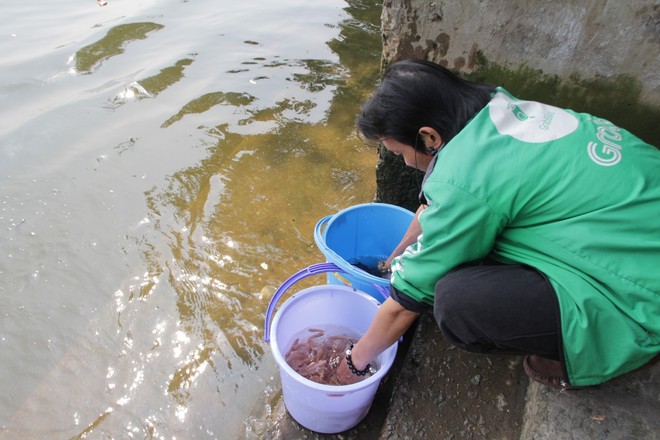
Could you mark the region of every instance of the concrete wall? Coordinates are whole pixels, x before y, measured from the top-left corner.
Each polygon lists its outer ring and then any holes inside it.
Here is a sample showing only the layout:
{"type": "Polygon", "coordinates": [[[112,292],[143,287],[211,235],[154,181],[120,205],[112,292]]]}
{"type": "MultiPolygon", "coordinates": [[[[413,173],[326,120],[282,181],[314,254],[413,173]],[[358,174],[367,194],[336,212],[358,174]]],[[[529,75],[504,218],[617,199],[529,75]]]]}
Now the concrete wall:
{"type": "MultiPolygon", "coordinates": [[[[383,37],[383,67],[397,60],[415,58],[437,62],[471,79],[501,86],[523,99],[537,100],[561,107],[595,114],[629,130],[653,145],[660,147],[660,0],[384,0],[381,21],[383,37]]],[[[418,204],[415,194],[419,191],[419,177],[415,171],[402,168],[399,158],[382,149],[377,169],[377,201],[396,204],[414,210],[418,204]]]]}
{"type": "Polygon", "coordinates": [[[468,73],[479,67],[475,56],[479,51],[486,59],[513,69],[523,64],[550,74],[566,77],[576,73],[585,78],[614,78],[624,73],[638,79],[642,87],[641,98],[647,103],[660,106],[660,0],[439,0],[385,0],[382,17],[384,45],[383,55],[386,62],[406,58],[423,58],[437,62],[447,67],[468,73]]]}

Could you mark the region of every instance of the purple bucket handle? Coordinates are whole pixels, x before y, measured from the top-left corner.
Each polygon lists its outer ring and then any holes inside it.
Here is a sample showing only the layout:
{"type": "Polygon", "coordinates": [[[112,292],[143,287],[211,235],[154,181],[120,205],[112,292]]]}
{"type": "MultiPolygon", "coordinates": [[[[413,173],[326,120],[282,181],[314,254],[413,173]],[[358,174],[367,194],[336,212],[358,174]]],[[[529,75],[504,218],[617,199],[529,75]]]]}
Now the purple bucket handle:
{"type": "MultiPolygon", "coordinates": [[[[286,280],[276,291],[270,301],[266,312],[264,332],[264,342],[270,342],[270,329],[272,316],[274,312],[275,307],[284,293],[294,284],[299,281],[310,276],[330,272],[339,272],[344,273],[346,272],[333,263],[321,263],[317,264],[314,264],[296,273],[286,280]]],[[[383,295],[383,301],[389,297],[389,291],[383,286],[378,286],[374,284],[375,288],[383,295]]]]}

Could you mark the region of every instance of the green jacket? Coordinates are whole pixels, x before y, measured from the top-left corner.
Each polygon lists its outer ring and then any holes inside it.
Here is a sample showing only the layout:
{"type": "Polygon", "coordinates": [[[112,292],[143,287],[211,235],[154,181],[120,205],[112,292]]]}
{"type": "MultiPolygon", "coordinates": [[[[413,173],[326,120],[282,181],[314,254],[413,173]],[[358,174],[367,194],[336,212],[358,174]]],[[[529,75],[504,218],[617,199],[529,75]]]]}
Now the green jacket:
{"type": "Polygon", "coordinates": [[[423,235],[392,264],[392,287],[417,301],[433,304],[435,283],[455,266],[489,256],[504,263],[522,263],[536,268],[546,275],[555,289],[560,306],[564,359],[571,384],[579,386],[599,383],[641,366],[660,351],[660,150],[605,120],[534,102],[518,100],[499,87],[496,96],[438,154],[434,169],[428,176],[423,189],[430,206],[419,216],[423,235]]]}

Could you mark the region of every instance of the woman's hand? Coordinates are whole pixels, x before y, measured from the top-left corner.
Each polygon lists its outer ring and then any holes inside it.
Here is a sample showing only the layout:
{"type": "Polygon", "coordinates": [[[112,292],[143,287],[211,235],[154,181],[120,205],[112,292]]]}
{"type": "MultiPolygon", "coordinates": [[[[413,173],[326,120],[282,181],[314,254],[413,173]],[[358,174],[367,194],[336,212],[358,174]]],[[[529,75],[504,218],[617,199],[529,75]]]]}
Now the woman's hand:
{"type": "Polygon", "coordinates": [[[416,242],[421,232],[421,228],[418,217],[423,210],[427,208],[427,205],[420,205],[417,210],[407,230],[399,243],[382,265],[382,270],[391,270],[391,264],[394,258],[400,255],[405,251],[407,247],[416,242]]]}
{"type": "Polygon", "coordinates": [[[364,379],[364,376],[359,376],[353,373],[348,367],[345,355],[341,360],[336,370],[337,378],[339,385],[348,385],[356,383],[364,379]]]}
{"type": "MultiPolygon", "coordinates": [[[[420,314],[407,310],[391,298],[388,298],[380,307],[367,331],[352,349],[352,361],[356,369],[362,370],[392,344],[397,342],[398,338],[403,335],[420,314]]],[[[354,374],[348,367],[346,357],[343,356],[337,368],[337,376],[342,384],[349,384],[358,382],[362,377],[354,374]]]]}

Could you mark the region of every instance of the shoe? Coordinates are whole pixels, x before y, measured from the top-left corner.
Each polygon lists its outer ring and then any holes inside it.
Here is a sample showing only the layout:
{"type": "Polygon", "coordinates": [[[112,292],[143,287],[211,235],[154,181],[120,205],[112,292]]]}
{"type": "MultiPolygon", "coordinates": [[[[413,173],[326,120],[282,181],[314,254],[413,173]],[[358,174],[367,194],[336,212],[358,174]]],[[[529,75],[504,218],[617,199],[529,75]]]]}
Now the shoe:
{"type": "Polygon", "coordinates": [[[584,387],[571,386],[567,379],[564,377],[562,367],[560,362],[535,355],[529,355],[524,358],[523,365],[525,372],[530,378],[547,386],[564,390],[576,390],[584,387]]]}

